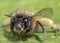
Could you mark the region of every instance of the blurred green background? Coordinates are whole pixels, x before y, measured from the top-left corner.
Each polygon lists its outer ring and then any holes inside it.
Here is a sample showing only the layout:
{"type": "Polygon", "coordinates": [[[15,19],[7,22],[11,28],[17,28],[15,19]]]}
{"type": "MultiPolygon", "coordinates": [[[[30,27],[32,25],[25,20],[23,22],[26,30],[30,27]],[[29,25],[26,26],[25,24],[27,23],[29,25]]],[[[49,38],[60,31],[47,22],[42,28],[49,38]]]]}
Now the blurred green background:
{"type": "MultiPolygon", "coordinates": [[[[27,39],[29,40],[24,41],[15,39],[11,33],[9,29],[9,26],[4,28],[2,27],[1,27],[3,20],[7,17],[3,14],[7,14],[18,9],[21,10],[29,10],[33,12],[36,12],[43,8],[50,7],[54,9],[54,16],[52,18],[54,22],[58,25],[59,28],[60,26],[60,0],[0,0],[0,43],[42,43],[41,41],[35,39],[35,37],[31,37],[27,39]]],[[[60,36],[56,37],[58,38],[55,37],[53,31],[52,33],[48,33],[47,36],[46,40],[43,42],[44,43],[60,43],[60,36]]],[[[44,33],[36,33],[37,37],[38,35],[40,39],[43,39],[43,35],[42,34],[44,33]]]]}

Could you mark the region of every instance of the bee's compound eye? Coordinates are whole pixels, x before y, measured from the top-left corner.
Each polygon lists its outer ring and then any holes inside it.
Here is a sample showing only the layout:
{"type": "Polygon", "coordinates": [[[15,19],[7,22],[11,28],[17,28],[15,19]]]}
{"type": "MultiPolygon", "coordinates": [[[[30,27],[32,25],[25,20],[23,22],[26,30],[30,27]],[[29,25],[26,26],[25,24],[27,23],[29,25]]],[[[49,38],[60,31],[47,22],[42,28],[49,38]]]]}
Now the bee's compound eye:
{"type": "Polygon", "coordinates": [[[24,19],[24,23],[27,24],[28,23],[28,19],[24,19]]]}
{"type": "Polygon", "coordinates": [[[11,22],[15,22],[15,19],[13,18],[12,17],[11,22]]]}
{"type": "Polygon", "coordinates": [[[25,18],[25,22],[28,22],[27,18],[26,20],[25,18]]]}

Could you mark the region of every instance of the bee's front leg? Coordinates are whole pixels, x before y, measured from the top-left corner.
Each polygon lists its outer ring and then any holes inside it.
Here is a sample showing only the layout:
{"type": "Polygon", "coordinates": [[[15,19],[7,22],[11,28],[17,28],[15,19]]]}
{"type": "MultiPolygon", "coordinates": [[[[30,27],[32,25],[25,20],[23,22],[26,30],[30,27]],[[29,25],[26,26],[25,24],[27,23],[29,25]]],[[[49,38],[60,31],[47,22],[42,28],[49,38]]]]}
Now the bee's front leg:
{"type": "Polygon", "coordinates": [[[44,39],[46,39],[47,32],[44,25],[42,25],[38,20],[37,22],[41,27],[44,34],[44,39]]]}
{"type": "Polygon", "coordinates": [[[46,39],[47,32],[44,25],[43,27],[42,25],[42,30],[44,34],[44,39],[46,39]]]}

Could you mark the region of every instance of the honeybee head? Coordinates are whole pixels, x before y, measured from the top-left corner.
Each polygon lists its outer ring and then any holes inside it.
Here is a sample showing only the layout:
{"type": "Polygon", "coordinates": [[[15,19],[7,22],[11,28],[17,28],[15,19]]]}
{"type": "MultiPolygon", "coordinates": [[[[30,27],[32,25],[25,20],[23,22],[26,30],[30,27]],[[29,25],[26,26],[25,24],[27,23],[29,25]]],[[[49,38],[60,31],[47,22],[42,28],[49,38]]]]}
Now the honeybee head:
{"type": "Polygon", "coordinates": [[[36,15],[31,16],[25,15],[16,15],[14,16],[8,15],[5,16],[11,17],[11,24],[10,25],[11,29],[14,29],[15,27],[15,30],[20,31],[25,31],[23,30],[28,29],[31,24],[30,21],[31,18],[35,16],[36,15]]]}
{"type": "Polygon", "coordinates": [[[12,17],[11,21],[11,25],[14,26],[15,27],[17,31],[23,31],[30,25],[30,21],[29,18],[21,15],[19,16],[12,17]],[[12,24],[13,24],[14,25],[12,25],[12,24]]]}

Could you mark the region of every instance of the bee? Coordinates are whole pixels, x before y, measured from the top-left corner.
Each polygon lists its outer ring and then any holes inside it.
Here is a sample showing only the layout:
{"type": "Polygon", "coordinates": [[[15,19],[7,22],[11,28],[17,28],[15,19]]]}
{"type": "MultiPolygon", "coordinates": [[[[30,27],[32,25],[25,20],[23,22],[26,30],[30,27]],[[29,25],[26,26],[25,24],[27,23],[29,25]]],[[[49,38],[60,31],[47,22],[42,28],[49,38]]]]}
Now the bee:
{"type": "Polygon", "coordinates": [[[47,34],[45,27],[46,26],[48,26],[54,29],[55,33],[57,31],[57,27],[53,22],[51,19],[48,19],[52,16],[53,12],[53,9],[51,8],[44,8],[39,11],[35,13],[29,12],[31,11],[27,11],[21,10],[23,11],[18,10],[11,13],[5,16],[8,16],[8,18],[4,20],[3,25],[4,26],[10,25],[11,31],[13,32],[14,36],[23,36],[23,34],[25,34],[32,35],[37,28],[35,27],[38,27],[38,23],[40,25],[44,34],[44,37],[46,37],[46,32],[47,34]],[[38,17],[39,17],[39,18],[38,19],[38,17]],[[44,19],[43,20],[43,18],[44,18],[44,19]]]}
{"type": "MultiPolygon", "coordinates": [[[[8,25],[10,24],[11,32],[15,35],[13,36],[18,37],[26,35],[32,35],[33,34],[36,27],[36,24],[39,22],[35,19],[37,18],[35,16],[37,15],[33,15],[35,14],[29,11],[21,11],[19,10],[13,13],[11,14],[13,15],[8,15],[6,14],[4,15],[9,16],[7,17],[9,18],[5,20],[5,23],[7,23],[6,25],[4,23],[5,26],[8,25]],[[10,22],[8,23],[6,21],[7,21],[8,20],[10,22]]],[[[41,24],[40,24],[41,26],[43,25],[41,24]]]]}

